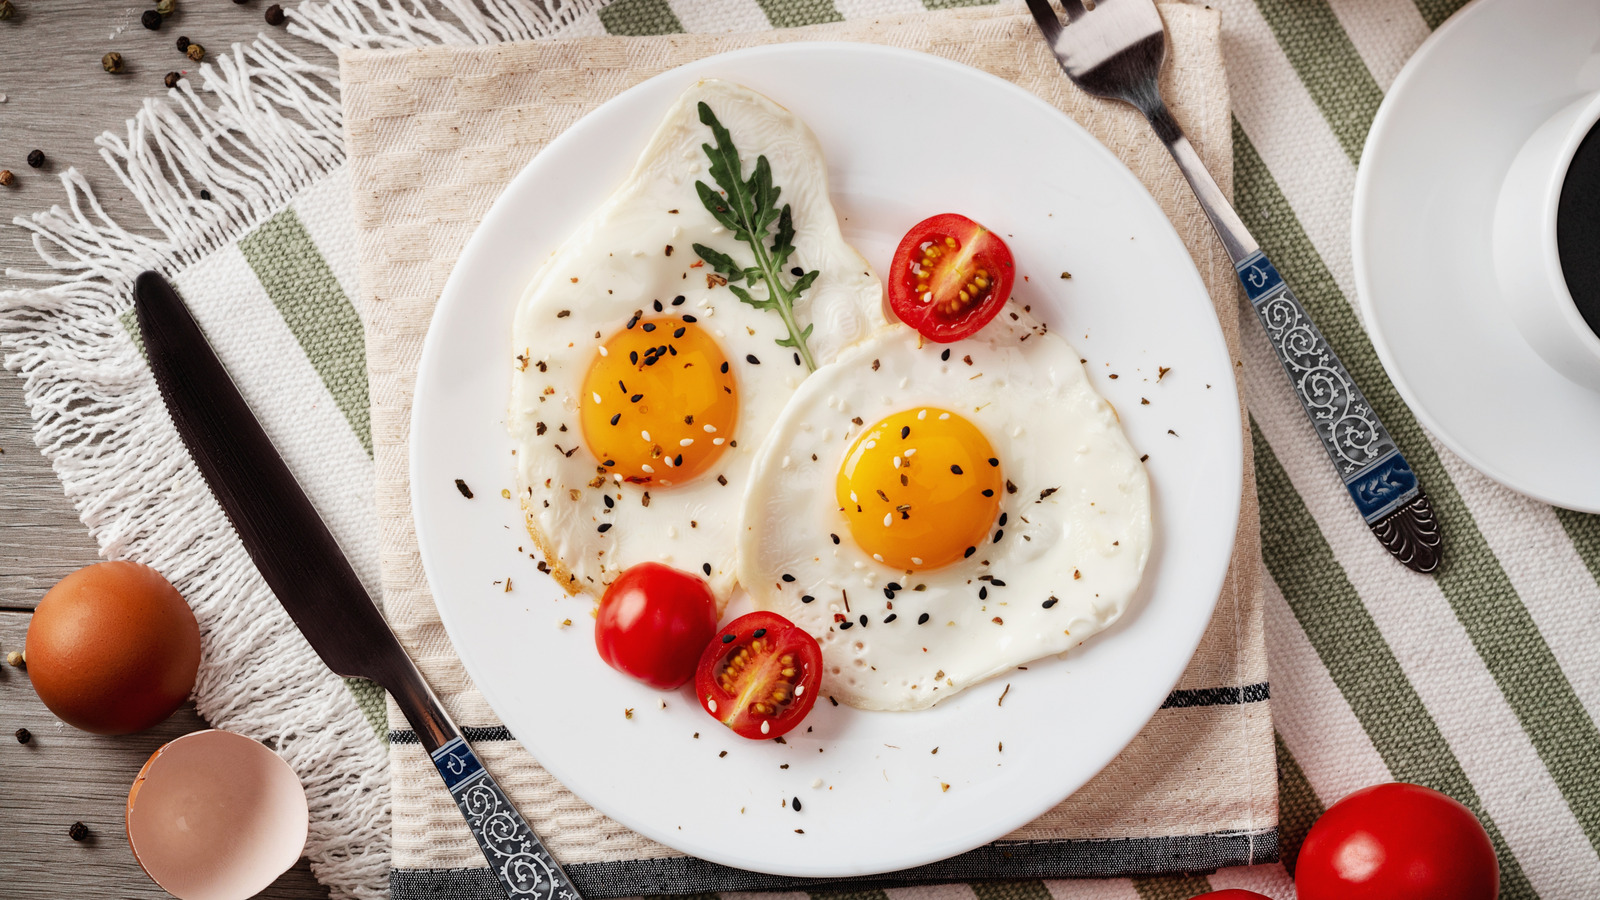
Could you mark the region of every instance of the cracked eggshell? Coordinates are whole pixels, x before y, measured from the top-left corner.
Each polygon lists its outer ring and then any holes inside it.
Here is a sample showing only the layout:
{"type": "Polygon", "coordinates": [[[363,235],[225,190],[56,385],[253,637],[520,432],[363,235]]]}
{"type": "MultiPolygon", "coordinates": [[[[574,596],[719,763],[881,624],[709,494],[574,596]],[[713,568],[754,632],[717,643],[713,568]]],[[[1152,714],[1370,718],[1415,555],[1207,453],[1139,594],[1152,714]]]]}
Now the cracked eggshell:
{"type": "Polygon", "coordinates": [[[227,731],[209,730],[189,734],[163,745],[143,766],[130,789],[126,812],[126,830],[135,859],[156,884],[180,900],[244,900],[260,892],[296,863],[303,851],[308,831],[308,802],[298,776],[284,760],[259,741],[227,731]]]}

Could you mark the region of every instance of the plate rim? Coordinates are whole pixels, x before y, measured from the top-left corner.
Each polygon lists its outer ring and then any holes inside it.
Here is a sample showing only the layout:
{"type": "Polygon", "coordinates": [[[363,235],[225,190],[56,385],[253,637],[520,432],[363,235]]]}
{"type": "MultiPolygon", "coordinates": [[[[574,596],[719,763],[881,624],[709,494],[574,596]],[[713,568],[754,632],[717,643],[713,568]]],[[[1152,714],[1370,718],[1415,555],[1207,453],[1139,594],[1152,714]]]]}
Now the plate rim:
{"type": "MultiPolygon", "coordinates": [[[[1490,463],[1432,413],[1405,376],[1397,356],[1386,335],[1373,295],[1373,281],[1369,266],[1369,246],[1388,246],[1388,242],[1378,241],[1370,210],[1375,169],[1383,167],[1380,157],[1384,152],[1400,100],[1438,52],[1456,39],[1456,33],[1470,27],[1481,10],[1491,7],[1496,0],[1471,0],[1424,39],[1398,73],[1375,114],[1357,166],[1351,216],[1351,259],[1358,306],[1366,332],[1388,378],[1417,421],[1457,457],[1504,487],[1542,503],[1586,513],[1600,513],[1600,501],[1588,503],[1556,496],[1530,485],[1498,465],[1490,463]]],[[[1521,340],[1520,335],[1512,335],[1509,340],[1521,340]]]]}
{"type": "MultiPolygon", "coordinates": [[[[1217,564],[1214,583],[1206,583],[1206,616],[1182,645],[1188,648],[1165,682],[1163,692],[1126,738],[1109,746],[1101,759],[1088,758],[1089,774],[1066,794],[1033,804],[1018,803],[1008,825],[997,833],[976,833],[968,840],[952,840],[935,852],[916,855],[910,860],[864,866],[786,866],[784,860],[753,867],[748,859],[732,863],[723,857],[675,846],[673,834],[641,822],[623,810],[600,805],[571,787],[561,764],[539,763],[556,781],[588,805],[635,832],[686,855],[716,863],[785,877],[842,878],[869,876],[937,862],[989,844],[1037,819],[1083,787],[1130,745],[1160,709],[1160,701],[1174,689],[1191,662],[1216,611],[1236,544],[1242,505],[1245,448],[1239,386],[1221,323],[1203,276],[1173,224],[1151,192],[1115,153],[1074,119],[1025,88],[983,70],[934,54],[869,42],[800,40],[746,47],[708,56],[664,71],[621,92],[596,107],[555,138],[508,181],[468,238],[440,291],[418,358],[410,431],[407,437],[407,472],[412,486],[418,483],[417,410],[424,404],[422,387],[432,366],[441,365],[437,323],[464,276],[462,263],[490,221],[510,215],[505,198],[556,141],[579,140],[597,112],[685,68],[705,66],[720,60],[800,53],[852,53],[936,66],[1010,93],[1076,132],[1086,147],[1122,171],[1150,207],[1156,221],[1182,250],[1183,267],[1213,312],[1209,325],[1229,364],[1222,369],[1227,384],[1218,384],[1235,402],[1220,435],[1233,451],[1221,480],[1237,488],[1228,492],[1225,514],[1228,552],[1217,564]]],[[[491,699],[491,690],[473,672],[473,666],[457,648],[452,616],[433,584],[434,563],[419,524],[416,530],[419,556],[435,607],[455,654],[496,717],[502,720],[523,752],[533,755],[491,699]]],[[[422,522],[420,492],[410,489],[410,508],[414,523],[422,522]]]]}

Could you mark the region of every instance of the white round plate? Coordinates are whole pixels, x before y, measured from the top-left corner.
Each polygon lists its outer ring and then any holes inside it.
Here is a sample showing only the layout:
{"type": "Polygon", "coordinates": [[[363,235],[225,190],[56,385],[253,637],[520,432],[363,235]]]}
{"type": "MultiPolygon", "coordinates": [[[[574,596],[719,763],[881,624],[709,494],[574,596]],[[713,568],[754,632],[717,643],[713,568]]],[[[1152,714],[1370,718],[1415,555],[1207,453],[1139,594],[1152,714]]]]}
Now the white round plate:
{"type": "MultiPolygon", "coordinates": [[[[1241,434],[1231,362],[1203,283],[1174,230],[1150,195],[1110,152],[1059,112],[1012,84],[939,58],[866,44],[783,44],[713,57],[663,74],[612,99],[554,141],[511,182],[469,242],[443,292],[419,364],[411,446],[414,510],[424,565],[444,623],[476,685],[513,734],[564,786],[629,828],[683,852],[722,864],[774,874],[825,877],[871,874],[932,862],[1002,837],[1059,803],[1111,760],[1153,715],[1192,656],[1216,602],[1235,534],[1241,483],[1241,434]],[[820,139],[845,235],[881,273],[905,229],[930,214],[957,209],[1005,234],[1023,274],[1015,293],[1079,348],[1099,389],[1117,406],[1133,445],[1149,455],[1157,536],[1140,593],[1122,622],[1065,658],[1042,660],[918,713],[867,713],[823,701],[784,743],[741,739],[702,712],[689,689],[659,692],[609,670],[594,652],[590,598],[569,598],[535,567],[516,503],[500,493],[513,486],[512,445],[504,426],[513,356],[510,333],[514,308],[540,263],[619,183],[674,98],[695,79],[714,76],[745,84],[795,111],[820,139]],[[973,111],[972,127],[928,130],[927,108],[913,97],[937,97],[939,109],[973,111]],[[454,486],[459,477],[476,493],[469,501],[454,486]]],[[[728,615],[749,605],[740,595],[728,615]]]]}
{"type": "Polygon", "coordinates": [[[1546,118],[1581,96],[1600,90],[1600,5],[1592,0],[1479,0],[1454,15],[1422,45],[1394,82],[1373,122],[1358,170],[1353,215],[1353,264],[1365,324],[1385,369],[1418,419],[1452,451],[1495,480],[1541,501],[1590,513],[1600,512],[1600,473],[1594,451],[1600,444],[1600,394],[1573,383],[1554,370],[1526,344],[1500,299],[1491,243],[1492,218],[1501,182],[1522,144],[1546,118]]]}

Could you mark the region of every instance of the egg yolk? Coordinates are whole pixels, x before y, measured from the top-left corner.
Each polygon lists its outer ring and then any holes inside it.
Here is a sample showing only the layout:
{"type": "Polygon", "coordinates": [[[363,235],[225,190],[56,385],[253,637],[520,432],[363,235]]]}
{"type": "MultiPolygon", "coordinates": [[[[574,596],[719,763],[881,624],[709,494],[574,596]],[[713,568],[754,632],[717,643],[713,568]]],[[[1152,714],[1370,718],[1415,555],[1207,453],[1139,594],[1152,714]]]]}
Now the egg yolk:
{"type": "Polygon", "coordinates": [[[580,419],[585,442],[601,465],[630,483],[667,486],[686,482],[712,469],[734,436],[737,414],[735,380],[725,356],[712,335],[694,323],[694,316],[643,318],[636,316],[601,345],[584,379],[580,419]]]}
{"type": "Polygon", "coordinates": [[[988,540],[989,530],[998,513],[1004,481],[997,456],[981,431],[964,417],[940,408],[920,408],[895,413],[863,430],[848,452],[836,478],[836,499],[857,545],[884,564],[908,570],[936,569],[966,557],[988,540]]]}

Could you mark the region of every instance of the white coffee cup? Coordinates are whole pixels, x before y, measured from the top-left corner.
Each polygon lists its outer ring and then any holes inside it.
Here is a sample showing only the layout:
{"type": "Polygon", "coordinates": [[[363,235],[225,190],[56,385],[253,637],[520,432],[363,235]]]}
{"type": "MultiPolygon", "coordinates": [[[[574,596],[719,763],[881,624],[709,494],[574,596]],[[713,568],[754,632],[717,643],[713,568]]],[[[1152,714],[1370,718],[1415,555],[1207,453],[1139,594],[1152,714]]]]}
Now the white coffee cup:
{"type": "Polygon", "coordinates": [[[1588,326],[1574,301],[1562,271],[1557,248],[1557,212],[1562,188],[1576,150],[1600,118],[1600,93],[1569,104],[1549,119],[1526,141],[1503,180],[1493,220],[1493,248],[1495,268],[1503,300],[1527,343],[1553,368],[1573,382],[1600,392],[1600,338],[1588,326]]]}

